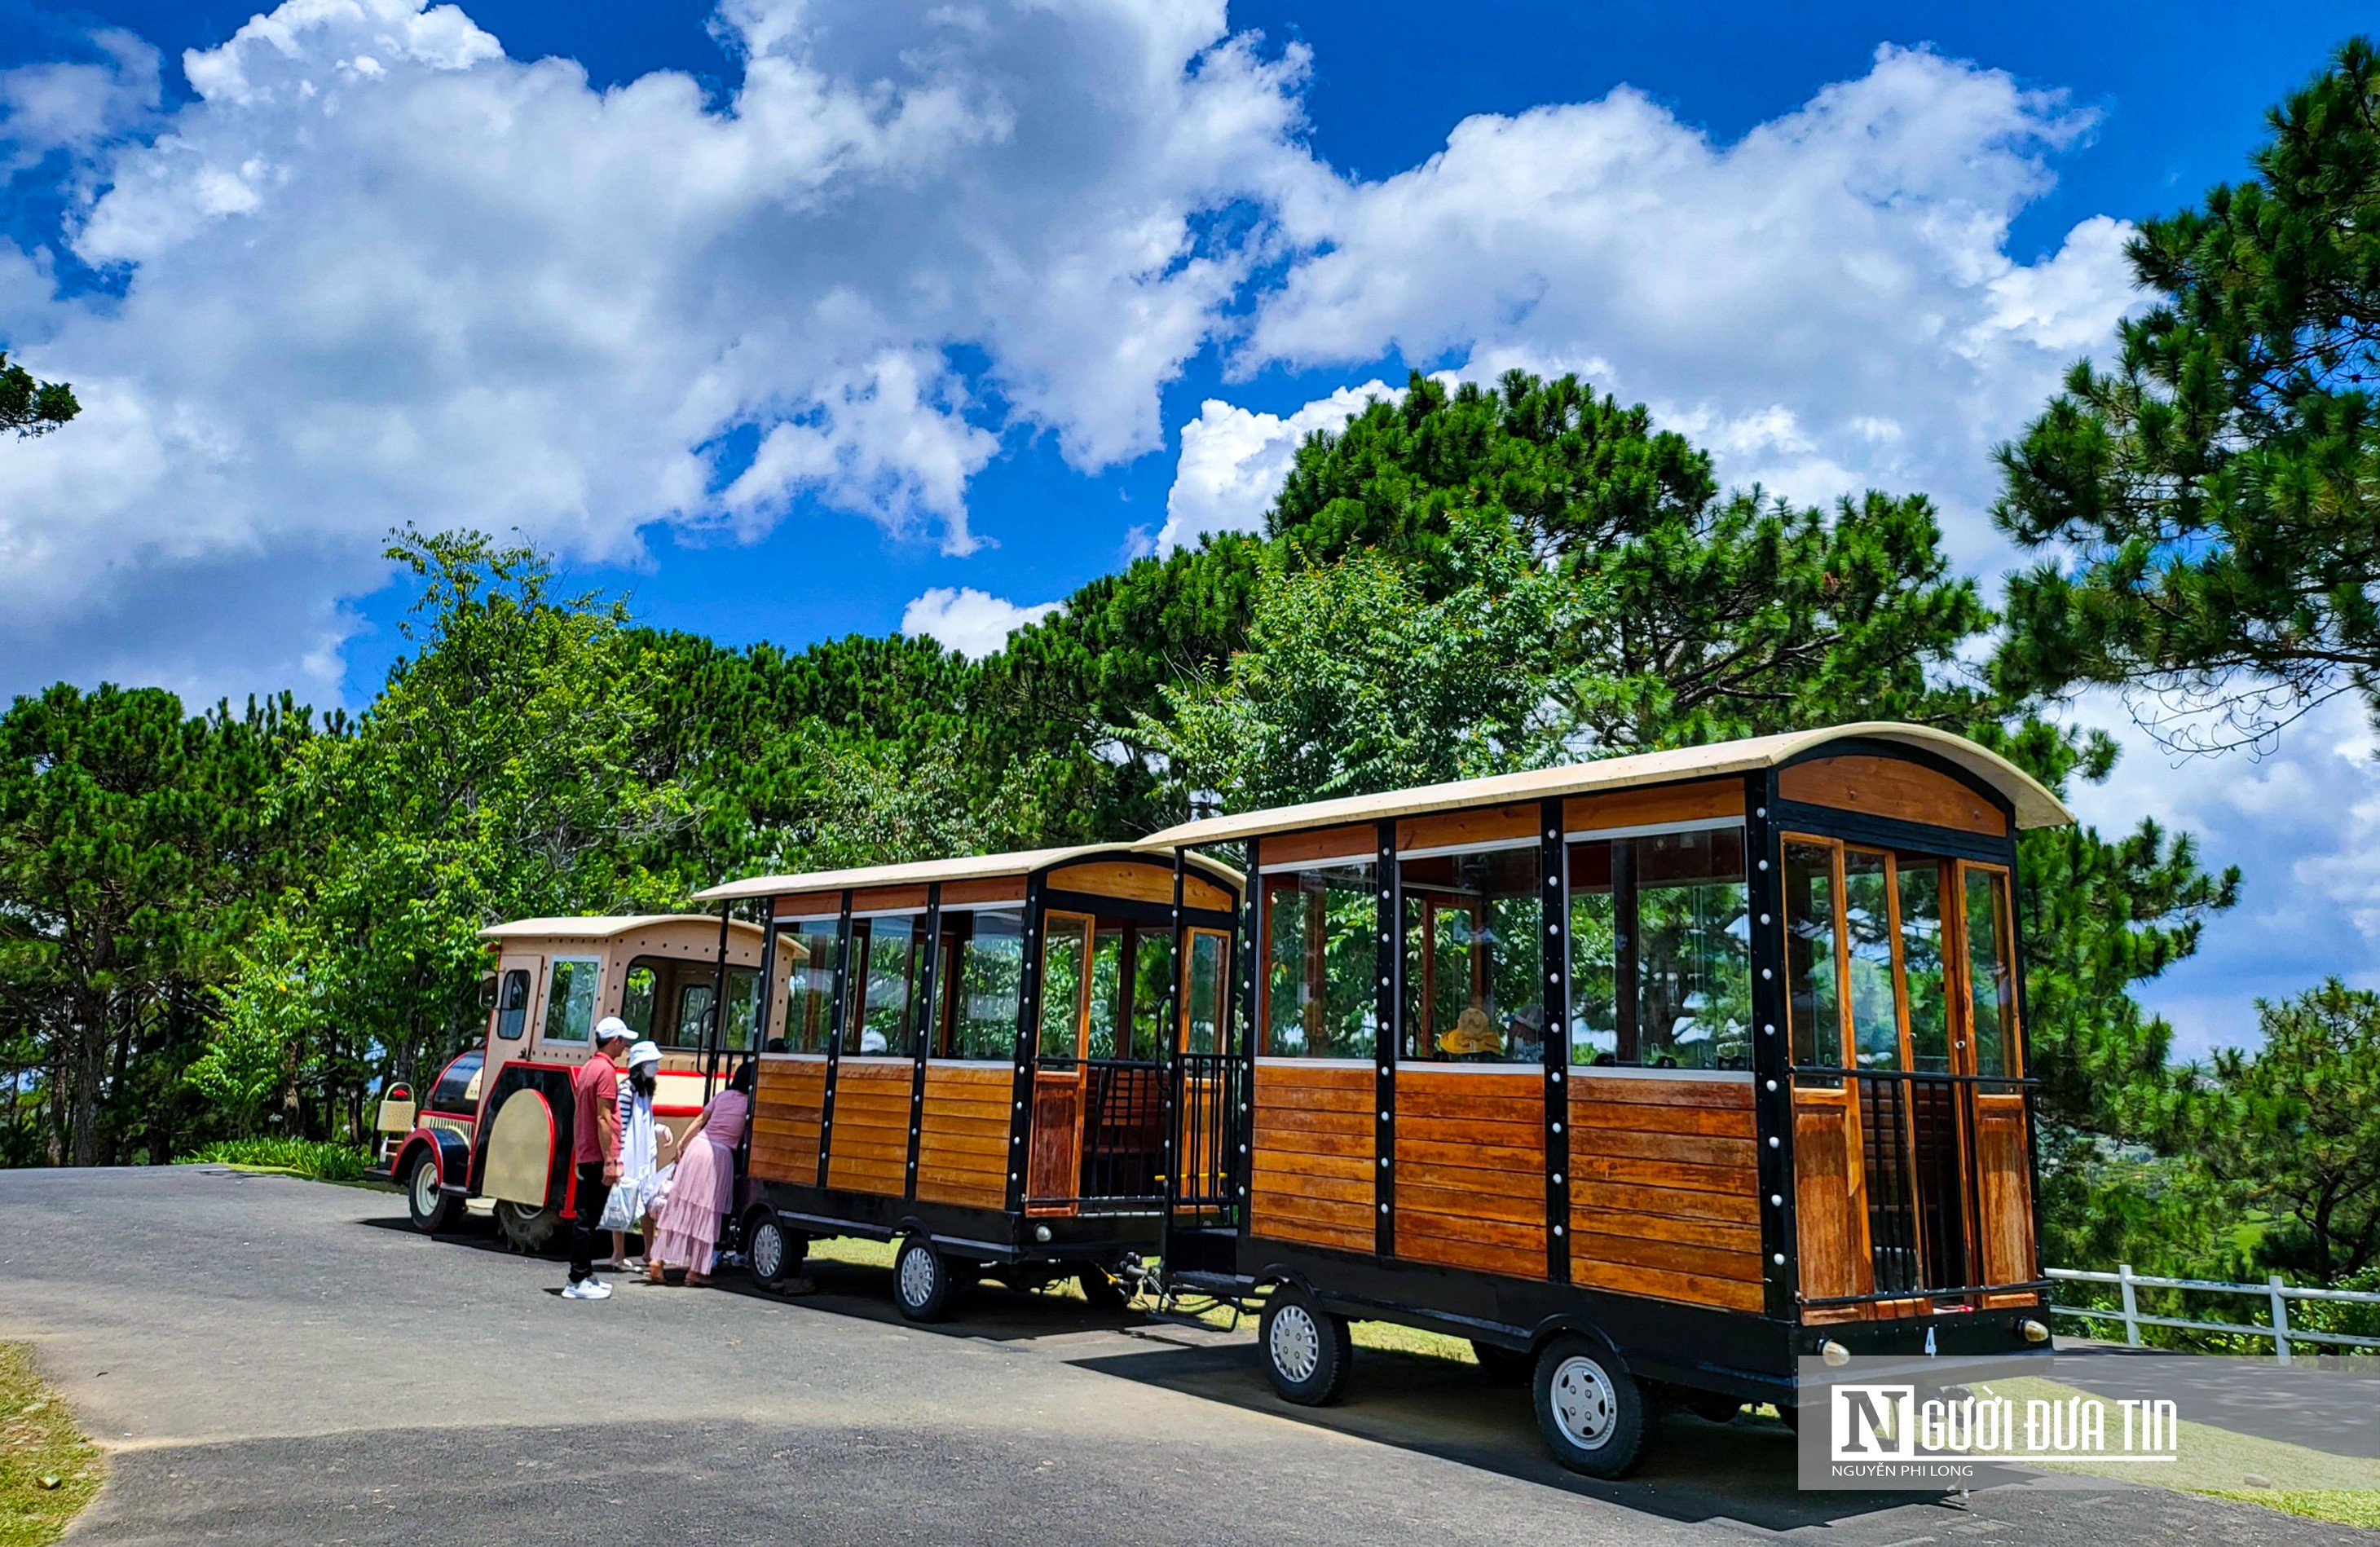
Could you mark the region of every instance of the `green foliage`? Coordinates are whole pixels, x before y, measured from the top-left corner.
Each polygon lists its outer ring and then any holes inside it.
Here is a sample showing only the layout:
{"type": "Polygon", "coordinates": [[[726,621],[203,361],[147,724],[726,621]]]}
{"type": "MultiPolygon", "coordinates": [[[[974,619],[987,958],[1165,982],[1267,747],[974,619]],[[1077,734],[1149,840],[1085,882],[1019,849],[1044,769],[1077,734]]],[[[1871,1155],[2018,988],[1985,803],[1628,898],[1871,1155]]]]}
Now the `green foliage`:
{"type": "Polygon", "coordinates": [[[2013,690],[2053,691],[2092,681],[2135,689],[2135,713],[2178,745],[2210,749],[2262,739],[2325,699],[2351,690],[2380,713],[2380,418],[2374,414],[2380,340],[2380,61],[2367,40],[2345,43],[2331,67],[2270,114],[2273,139],[2254,153],[2255,179],[2210,190],[2199,206],[2145,224],[2127,251],[2136,278],[2163,299],[2119,328],[2119,356],[2111,370],[2075,365],[2061,396],[1999,457],[2007,481],[1995,518],[2020,542],[2071,551],[2020,578],[2010,588],[2010,633],[1997,671],[2013,690]]]}
{"type": "Polygon", "coordinates": [[[20,365],[9,365],[5,352],[0,352],[0,432],[14,431],[20,439],[42,435],[66,424],[79,414],[80,407],[68,384],[39,382],[20,365]]]}
{"type": "Polygon", "coordinates": [[[281,1170],[330,1181],[361,1181],[372,1169],[372,1158],[369,1150],[345,1143],[281,1137],[261,1137],[214,1141],[180,1159],[177,1163],[213,1163],[281,1170]]]}
{"type": "Polygon", "coordinates": [[[0,1004],[12,1026],[32,1029],[54,1090],[55,1152],[79,1164],[122,1157],[137,1143],[162,1158],[188,1112],[176,1092],[206,1012],[202,989],[257,918],[256,899],[291,873],[298,859],[292,830],[263,795],[313,737],[310,713],[283,700],[232,715],[226,707],[189,719],[171,693],[104,686],[88,695],[62,683],[36,698],[18,698],[0,723],[0,1004]]]}
{"type": "Polygon", "coordinates": [[[1552,641],[1565,634],[1583,593],[1522,550],[1500,519],[1465,516],[1447,548],[1446,566],[1462,582],[1436,600],[1424,595],[1407,568],[1369,552],[1356,552],[1325,567],[1289,570],[1269,564],[1257,589],[1245,650],[1233,656],[1221,680],[1160,688],[1171,718],[1137,715],[1135,738],[1166,757],[1176,778],[1215,790],[1233,810],[1435,783],[1542,762],[1558,751],[1548,691],[1558,669],[1552,641]]]}
{"type": "Polygon", "coordinates": [[[2327,1284],[2380,1265],[2380,993],[2350,989],[2334,979],[2293,1000],[2257,1003],[2264,1045],[2252,1055],[2233,1049],[2217,1053],[2204,1096],[2183,1114],[2182,1126],[2192,1156],[2242,1208],[2268,1214],[2272,1221],[2257,1248],[2262,1261],[2327,1284]]]}
{"type": "Polygon", "coordinates": [[[321,847],[310,883],[283,895],[279,959],[241,972],[225,1023],[295,1039],[290,1057],[347,1094],[349,1125],[360,1122],[361,1090],[378,1067],[408,1077],[464,1039],[474,1023],[483,952],[478,931],[502,920],[665,906],[681,898],[692,875],[651,859],[692,823],[683,787],[662,768],[650,700],[659,681],[645,638],[627,628],[625,608],[596,596],[557,596],[545,557],[474,533],[427,535],[407,530],[388,551],[422,588],[403,636],[415,646],[351,735],[311,743],[277,793],[280,805],[304,814],[321,847]]]}

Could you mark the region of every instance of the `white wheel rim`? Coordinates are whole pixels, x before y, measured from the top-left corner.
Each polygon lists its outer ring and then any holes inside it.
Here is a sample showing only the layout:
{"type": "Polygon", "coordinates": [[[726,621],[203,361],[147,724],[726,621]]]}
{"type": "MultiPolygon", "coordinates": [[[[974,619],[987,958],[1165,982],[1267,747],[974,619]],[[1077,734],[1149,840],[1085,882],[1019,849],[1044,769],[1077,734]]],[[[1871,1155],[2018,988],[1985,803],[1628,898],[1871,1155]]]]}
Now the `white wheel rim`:
{"type": "Polygon", "coordinates": [[[439,1185],[435,1164],[426,1161],[416,1165],[413,1180],[414,1203],[417,1213],[426,1216],[435,1209],[439,1195],[439,1185]]]}
{"type": "Polygon", "coordinates": [[[904,1253],[899,1268],[899,1285],[904,1302],[913,1307],[924,1307],[935,1290],[936,1267],[930,1251],[923,1249],[913,1249],[904,1253]]]}
{"type": "Polygon", "coordinates": [[[1320,1332],[1311,1312],[1302,1305],[1283,1305],[1275,1311],[1269,1337],[1269,1353],[1276,1368],[1291,1383],[1302,1383],[1312,1378],[1319,1363],[1320,1332]]]}
{"type": "Polygon", "coordinates": [[[1617,1419],[1617,1398],[1610,1378],[1597,1362],[1581,1355],[1562,1359],[1550,1383],[1550,1405],[1555,1419],[1565,1437],[1582,1449],[1595,1450],[1610,1440],[1617,1419]]]}
{"type": "Polygon", "coordinates": [[[783,1243],[779,1226],[765,1222],[756,1227],[753,1235],[750,1260],[752,1271],[757,1277],[765,1280],[776,1277],[782,1265],[783,1243]]]}

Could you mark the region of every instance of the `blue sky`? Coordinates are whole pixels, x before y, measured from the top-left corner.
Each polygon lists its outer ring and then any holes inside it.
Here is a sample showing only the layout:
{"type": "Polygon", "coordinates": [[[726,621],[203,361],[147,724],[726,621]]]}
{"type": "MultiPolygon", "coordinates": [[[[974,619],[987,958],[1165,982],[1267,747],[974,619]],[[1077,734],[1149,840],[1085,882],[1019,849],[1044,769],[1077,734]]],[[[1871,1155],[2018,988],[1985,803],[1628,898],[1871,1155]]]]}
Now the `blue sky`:
{"type": "MultiPolygon", "coordinates": [[[[420,14],[406,0],[297,0],[256,22],[244,6],[0,4],[0,346],[85,389],[85,421],[0,464],[0,692],[62,676],[162,681],[195,697],[289,686],[315,702],[367,700],[392,654],[403,597],[373,554],[393,518],[524,530],[656,624],[783,645],[911,626],[982,651],[1014,620],[1153,544],[1255,519],[1293,440],[1407,372],[1576,368],[1713,446],[1725,476],[1815,501],[1871,485],[1933,493],[1960,559],[1988,578],[2010,561],[1988,528],[1989,453],[2125,308],[2123,225],[2240,175],[2266,106],[2316,68],[2369,7],[1281,4],[917,7],[733,0],[726,6],[492,0],[420,14]]],[[[2204,834],[2211,857],[2250,864],[2250,905],[2157,993],[2194,1048],[2239,1038],[2247,997],[2362,968],[2380,928],[2380,797],[2365,728],[2350,714],[2310,725],[2273,760],[2171,765],[2143,741],[2085,814],[2110,827],[2149,811],[2204,834]]]]}

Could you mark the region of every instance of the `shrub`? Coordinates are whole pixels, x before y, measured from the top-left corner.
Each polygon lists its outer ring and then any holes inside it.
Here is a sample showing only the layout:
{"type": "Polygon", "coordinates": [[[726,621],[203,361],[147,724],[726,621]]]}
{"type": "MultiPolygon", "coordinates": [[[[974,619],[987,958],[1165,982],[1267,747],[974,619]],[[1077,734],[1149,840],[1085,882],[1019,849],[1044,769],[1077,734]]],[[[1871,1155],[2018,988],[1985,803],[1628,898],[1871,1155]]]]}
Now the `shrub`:
{"type": "Polygon", "coordinates": [[[179,1163],[218,1163],[279,1169],[311,1177],[337,1181],[361,1180],[372,1165],[370,1151],[348,1144],[286,1138],[261,1137],[217,1141],[184,1158],[179,1163]]]}

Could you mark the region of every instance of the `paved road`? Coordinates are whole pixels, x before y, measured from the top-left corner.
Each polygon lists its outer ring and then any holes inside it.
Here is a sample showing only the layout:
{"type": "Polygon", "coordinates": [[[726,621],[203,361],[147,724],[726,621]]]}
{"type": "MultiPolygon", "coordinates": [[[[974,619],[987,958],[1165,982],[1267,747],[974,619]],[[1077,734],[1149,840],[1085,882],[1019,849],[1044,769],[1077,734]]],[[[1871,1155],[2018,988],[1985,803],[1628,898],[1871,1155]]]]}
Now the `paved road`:
{"type": "Polygon", "coordinates": [[[76,1543],[909,1542],[1416,1542],[1653,1546],[1775,1537],[1852,1547],[2373,1540],[2369,1536],[2235,1505],[2153,1492],[1992,1490],[1961,1504],[1793,1492],[1790,1439],[1775,1425],[1672,1419],[1653,1465],[1624,1485],[1586,1483],[1544,1459],[1524,1394],[1491,1389],[1468,1367],[1364,1352],[1348,1405],[1319,1413],[1278,1403],[1255,1368],[1247,1338],[1087,1311],[1079,1302],[982,1290],[947,1329],[909,1328],[890,1312],[883,1273],[830,1266],[808,1300],[627,1285],[600,1306],[560,1301],[558,1264],[512,1256],[485,1239],[427,1240],[407,1231],[393,1195],[188,1166],[168,1171],[0,1173],[0,1337],[30,1340],[79,1416],[114,1451],[110,1483],[67,1540],[76,1543]]]}

